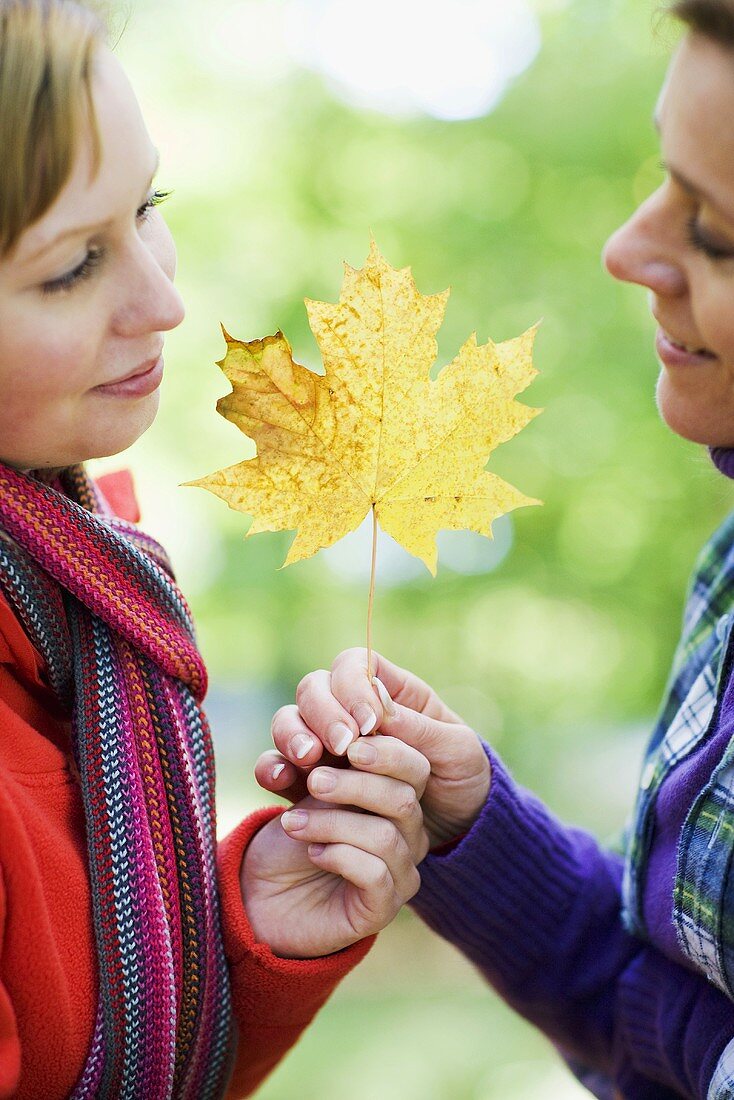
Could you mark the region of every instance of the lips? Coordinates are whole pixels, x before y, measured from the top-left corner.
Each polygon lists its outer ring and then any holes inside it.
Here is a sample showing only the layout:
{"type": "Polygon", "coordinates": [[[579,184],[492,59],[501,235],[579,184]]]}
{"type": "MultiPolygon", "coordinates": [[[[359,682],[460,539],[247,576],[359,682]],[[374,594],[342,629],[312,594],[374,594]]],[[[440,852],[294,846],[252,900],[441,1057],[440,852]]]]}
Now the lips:
{"type": "Polygon", "coordinates": [[[688,351],[684,345],[673,342],[664,329],[658,328],[655,341],[656,352],[661,363],[670,370],[691,369],[699,369],[707,367],[717,362],[717,356],[707,350],[697,351],[688,351]]]}
{"type": "Polygon", "coordinates": [[[157,355],[136,367],[127,374],[118,378],[112,380],[108,383],[104,383],[104,385],[114,385],[120,383],[147,373],[156,365],[161,354],[160,350],[157,355]]]}
{"type": "Polygon", "coordinates": [[[690,354],[712,356],[714,354],[704,347],[699,347],[694,344],[683,341],[676,338],[667,330],[661,326],[663,334],[670,343],[675,347],[690,354]]]}
{"type": "Polygon", "coordinates": [[[701,356],[709,358],[716,358],[713,352],[706,348],[697,344],[695,340],[687,340],[672,332],[657,314],[654,308],[650,307],[652,315],[660,327],[660,331],[664,339],[675,348],[690,355],[701,356]]]}
{"type": "Polygon", "coordinates": [[[158,388],[162,380],[164,367],[162,355],[150,365],[146,362],[127,375],[112,382],[95,386],[92,392],[104,397],[137,398],[148,396],[158,388]]]}

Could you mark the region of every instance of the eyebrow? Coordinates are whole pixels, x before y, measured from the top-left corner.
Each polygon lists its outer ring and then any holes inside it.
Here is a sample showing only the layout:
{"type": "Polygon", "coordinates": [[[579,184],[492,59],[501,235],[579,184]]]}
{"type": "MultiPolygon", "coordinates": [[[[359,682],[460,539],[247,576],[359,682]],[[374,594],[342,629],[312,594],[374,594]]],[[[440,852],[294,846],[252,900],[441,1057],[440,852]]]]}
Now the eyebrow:
{"type": "MultiPolygon", "coordinates": [[[[675,181],[689,194],[702,199],[728,221],[734,223],[734,212],[725,210],[720,204],[710,193],[696,185],[680,172],[663,161],[662,166],[675,181]]],[[[658,133],[661,134],[661,126],[659,114],[656,109],[652,117],[653,124],[658,133]]]]}
{"type": "MultiPolygon", "coordinates": [[[[104,229],[108,228],[113,219],[109,219],[105,222],[88,225],[75,226],[64,230],[53,238],[41,244],[37,250],[30,256],[26,258],[25,262],[30,263],[34,261],[43,253],[67,238],[75,236],[92,236],[104,229]]],[[[156,158],[154,167],[145,189],[149,189],[158,171],[160,164],[160,155],[159,150],[155,149],[156,158]]]]}

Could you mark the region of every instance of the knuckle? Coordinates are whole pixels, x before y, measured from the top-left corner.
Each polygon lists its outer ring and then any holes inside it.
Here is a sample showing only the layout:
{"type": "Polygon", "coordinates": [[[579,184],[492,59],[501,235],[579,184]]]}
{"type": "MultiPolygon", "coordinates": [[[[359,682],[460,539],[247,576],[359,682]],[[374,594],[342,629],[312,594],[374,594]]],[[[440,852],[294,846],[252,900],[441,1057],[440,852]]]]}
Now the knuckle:
{"type": "Polygon", "coordinates": [[[318,679],[328,674],[321,670],[315,670],[302,678],[296,689],[296,703],[300,706],[304,699],[308,698],[313,694],[318,679]]]}
{"type": "Polygon", "coordinates": [[[469,726],[462,724],[457,727],[459,739],[464,750],[472,750],[476,749],[482,752],[481,746],[481,742],[477,733],[469,726]]]}
{"type": "Polygon", "coordinates": [[[281,706],[274,714],[271,723],[271,733],[274,736],[287,728],[297,714],[297,708],[292,704],[281,706]]]}
{"type": "Polygon", "coordinates": [[[400,783],[398,791],[396,795],[395,812],[394,816],[400,820],[410,822],[419,814],[421,814],[420,808],[414,788],[406,783],[400,783]]]}
{"type": "Polygon", "coordinates": [[[429,760],[422,754],[420,754],[420,759],[417,767],[419,783],[423,786],[427,783],[431,773],[431,765],[429,760]]]}
{"type": "Polygon", "coordinates": [[[345,796],[349,798],[355,807],[364,808],[368,793],[368,788],[363,773],[349,769],[343,772],[344,790],[345,796]]]}
{"type": "Polygon", "coordinates": [[[394,889],[392,877],[388,868],[384,863],[381,862],[375,869],[373,875],[373,886],[382,893],[393,893],[394,889]]]}
{"type": "Polygon", "coordinates": [[[392,822],[383,821],[378,825],[377,838],[378,851],[385,855],[390,855],[399,851],[402,845],[402,837],[398,829],[392,822]]]}
{"type": "Polygon", "coordinates": [[[367,650],[363,647],[350,647],[340,652],[335,658],[332,664],[332,668],[334,669],[346,664],[350,664],[357,662],[366,666],[367,660],[367,650]]]}
{"type": "Polygon", "coordinates": [[[406,877],[406,901],[414,897],[418,892],[420,888],[421,882],[420,874],[414,865],[409,871],[406,877]]]}

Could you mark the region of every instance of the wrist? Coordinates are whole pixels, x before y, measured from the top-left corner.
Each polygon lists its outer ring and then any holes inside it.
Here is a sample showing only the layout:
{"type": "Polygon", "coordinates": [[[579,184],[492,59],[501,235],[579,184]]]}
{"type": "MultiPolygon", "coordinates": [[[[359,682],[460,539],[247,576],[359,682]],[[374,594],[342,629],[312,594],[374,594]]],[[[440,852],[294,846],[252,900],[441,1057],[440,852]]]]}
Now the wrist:
{"type": "Polygon", "coordinates": [[[491,766],[489,757],[482,743],[479,742],[481,752],[476,773],[471,777],[463,781],[461,787],[461,813],[432,813],[424,808],[424,826],[428,834],[431,851],[456,844],[469,832],[480,816],[488,800],[491,786],[491,766]]]}

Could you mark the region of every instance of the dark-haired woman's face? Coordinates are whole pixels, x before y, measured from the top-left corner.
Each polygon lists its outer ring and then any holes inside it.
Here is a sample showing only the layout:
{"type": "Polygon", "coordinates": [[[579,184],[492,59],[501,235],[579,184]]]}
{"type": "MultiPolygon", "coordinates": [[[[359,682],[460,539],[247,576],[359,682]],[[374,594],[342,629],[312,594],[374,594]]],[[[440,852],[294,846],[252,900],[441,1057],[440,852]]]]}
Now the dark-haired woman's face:
{"type": "Polygon", "coordinates": [[[23,233],[16,250],[0,262],[0,460],[22,468],[56,467],[122,451],[151,425],[158,407],[164,333],[183,320],[183,304],[173,284],[176,262],[175,246],[159,210],[154,209],[153,179],[158,160],[128,80],[114,54],[101,47],[95,63],[93,94],[102,145],[101,168],[93,179],[91,135],[86,134],[69,181],[49,211],[23,233]]]}
{"type": "Polygon", "coordinates": [[[663,184],[607,242],[603,259],[614,277],[648,287],[651,311],[657,321],[656,348],[661,368],[657,388],[657,402],[663,419],[675,432],[698,443],[734,446],[734,53],[698,35],[686,37],[673,59],[655,112],[667,176],[663,184]]]}

